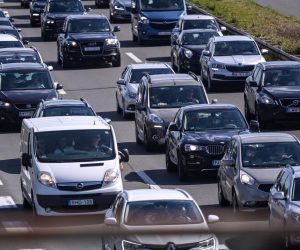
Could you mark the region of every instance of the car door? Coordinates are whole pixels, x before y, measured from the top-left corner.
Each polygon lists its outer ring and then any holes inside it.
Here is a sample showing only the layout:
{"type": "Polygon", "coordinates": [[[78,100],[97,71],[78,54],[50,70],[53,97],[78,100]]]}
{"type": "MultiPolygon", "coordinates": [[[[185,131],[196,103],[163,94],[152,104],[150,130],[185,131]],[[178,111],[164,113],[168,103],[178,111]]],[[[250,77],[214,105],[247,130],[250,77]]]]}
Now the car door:
{"type": "Polygon", "coordinates": [[[61,30],[58,34],[57,41],[57,46],[58,46],[57,48],[60,56],[62,56],[63,50],[63,46],[65,39],[67,36],[67,31],[68,23],[67,19],[66,19],[63,26],[62,31],[61,30]]]}
{"type": "MultiPolygon", "coordinates": [[[[256,101],[258,93],[258,89],[257,87],[253,87],[249,86],[248,93],[248,104],[249,110],[251,114],[255,114],[256,106],[256,101]]],[[[257,67],[254,72],[253,77],[251,80],[257,82],[258,86],[261,82],[262,75],[262,71],[261,67],[257,67]]]]}
{"type": "Polygon", "coordinates": [[[143,80],[142,80],[139,86],[138,91],[136,107],[135,114],[135,118],[136,128],[139,136],[142,141],[143,139],[143,131],[144,127],[143,114],[145,112],[144,109],[146,107],[143,107],[144,103],[144,97],[146,90],[145,84],[144,84],[143,80]]]}
{"type": "Polygon", "coordinates": [[[284,194],[285,199],[281,200],[278,200],[277,210],[279,221],[278,221],[280,226],[284,226],[285,225],[286,211],[288,203],[290,191],[290,189],[292,181],[292,176],[289,174],[287,174],[287,176],[284,181],[282,187],[282,191],[284,194]]]}
{"type": "Polygon", "coordinates": [[[200,62],[202,71],[201,73],[203,73],[205,78],[207,79],[208,77],[208,73],[207,75],[209,68],[209,62],[211,58],[213,52],[214,46],[213,42],[211,40],[206,47],[205,50],[210,52],[210,54],[211,55],[207,56],[202,53],[200,58],[200,62]]]}
{"type": "Polygon", "coordinates": [[[128,82],[128,78],[130,77],[130,73],[129,66],[127,66],[122,73],[121,76],[119,80],[124,80],[124,81],[126,85],[118,84],[117,85],[117,89],[116,91],[117,95],[117,99],[118,103],[119,104],[121,108],[122,106],[122,97],[125,93],[126,89],[126,86],[128,82]]]}

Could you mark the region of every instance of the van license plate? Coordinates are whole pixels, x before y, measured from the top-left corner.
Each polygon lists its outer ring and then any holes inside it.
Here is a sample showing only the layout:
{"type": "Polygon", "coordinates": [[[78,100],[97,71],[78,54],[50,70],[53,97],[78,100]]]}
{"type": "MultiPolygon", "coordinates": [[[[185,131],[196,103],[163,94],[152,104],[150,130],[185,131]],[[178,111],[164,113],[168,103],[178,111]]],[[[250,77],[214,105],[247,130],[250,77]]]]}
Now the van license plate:
{"type": "Polygon", "coordinates": [[[221,160],[213,160],[212,162],[212,166],[215,167],[220,166],[221,160]]]}
{"type": "Polygon", "coordinates": [[[296,113],[300,112],[300,108],[296,107],[289,107],[288,109],[287,107],[287,112],[290,113],[296,113]]]}
{"type": "Polygon", "coordinates": [[[84,199],[82,200],[69,200],[68,202],[68,206],[90,206],[94,204],[93,199],[84,199]]]}
{"type": "Polygon", "coordinates": [[[19,112],[19,117],[31,117],[32,116],[34,112],[32,111],[27,111],[25,112],[19,112]]]}

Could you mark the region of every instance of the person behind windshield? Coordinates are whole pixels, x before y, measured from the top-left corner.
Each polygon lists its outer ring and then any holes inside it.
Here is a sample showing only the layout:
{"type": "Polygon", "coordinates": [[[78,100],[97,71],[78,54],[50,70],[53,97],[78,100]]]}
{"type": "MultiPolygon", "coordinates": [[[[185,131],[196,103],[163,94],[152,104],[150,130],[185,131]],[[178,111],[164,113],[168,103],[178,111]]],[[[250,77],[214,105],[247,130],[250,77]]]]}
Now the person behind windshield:
{"type": "Polygon", "coordinates": [[[170,222],[174,222],[177,224],[185,224],[191,222],[192,220],[188,215],[185,207],[180,205],[181,204],[172,204],[169,206],[168,207],[169,220],[170,222]]]}
{"type": "Polygon", "coordinates": [[[65,137],[60,137],[62,138],[59,138],[57,147],[54,151],[54,154],[65,154],[69,152],[74,151],[74,147],[68,143],[67,138],[65,137]]]}
{"type": "Polygon", "coordinates": [[[276,146],[273,150],[272,148],[272,152],[269,158],[271,159],[268,159],[272,162],[274,162],[282,164],[294,164],[296,163],[294,159],[292,154],[288,155],[283,145],[276,145],[276,146]]]}
{"type": "Polygon", "coordinates": [[[243,165],[246,166],[252,166],[259,165],[263,163],[259,156],[258,156],[256,148],[250,146],[246,148],[246,152],[244,154],[243,161],[243,165]]]}
{"type": "Polygon", "coordinates": [[[194,97],[194,93],[192,89],[188,89],[185,93],[185,101],[183,102],[190,103],[199,104],[199,101],[195,98],[194,97]]]}
{"type": "Polygon", "coordinates": [[[36,153],[38,157],[45,158],[46,156],[46,144],[45,140],[41,138],[41,140],[40,138],[37,142],[37,146],[36,153]]]}

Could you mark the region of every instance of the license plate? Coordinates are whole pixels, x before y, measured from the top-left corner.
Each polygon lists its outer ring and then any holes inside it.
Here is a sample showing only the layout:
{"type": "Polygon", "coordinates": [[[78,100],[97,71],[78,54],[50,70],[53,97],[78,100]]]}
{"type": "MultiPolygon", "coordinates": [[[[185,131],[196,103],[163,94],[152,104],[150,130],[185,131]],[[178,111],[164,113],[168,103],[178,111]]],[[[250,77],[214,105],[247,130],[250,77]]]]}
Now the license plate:
{"type": "Polygon", "coordinates": [[[93,199],[85,199],[81,200],[69,200],[68,202],[68,206],[90,206],[94,204],[94,203],[93,199]]]}
{"type": "Polygon", "coordinates": [[[248,76],[252,73],[246,72],[233,72],[232,75],[235,76],[248,76]]]}
{"type": "Polygon", "coordinates": [[[214,160],[213,159],[212,164],[213,167],[220,166],[221,160],[214,160]]]}
{"type": "Polygon", "coordinates": [[[100,51],[101,48],[99,47],[85,47],[84,50],[87,51],[100,51]]]}
{"type": "Polygon", "coordinates": [[[33,115],[34,111],[28,111],[24,112],[19,112],[19,117],[31,117],[33,115]]]}
{"type": "Polygon", "coordinates": [[[300,112],[300,108],[296,107],[289,107],[288,109],[287,107],[287,112],[290,113],[296,113],[300,112]]]}
{"type": "Polygon", "coordinates": [[[171,35],[171,32],[158,32],[158,35],[162,35],[160,36],[167,35],[171,35]]]}

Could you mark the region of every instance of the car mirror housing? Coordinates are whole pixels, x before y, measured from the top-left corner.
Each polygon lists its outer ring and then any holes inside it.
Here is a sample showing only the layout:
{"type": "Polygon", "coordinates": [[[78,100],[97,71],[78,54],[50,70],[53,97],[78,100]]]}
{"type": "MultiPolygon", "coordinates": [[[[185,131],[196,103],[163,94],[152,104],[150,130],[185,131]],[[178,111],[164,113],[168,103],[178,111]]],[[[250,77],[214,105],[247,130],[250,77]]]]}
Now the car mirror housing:
{"type": "Polygon", "coordinates": [[[22,41],[24,45],[28,45],[29,43],[29,41],[27,40],[22,39],[22,41]]]}
{"type": "Polygon", "coordinates": [[[208,217],[207,222],[210,223],[215,223],[219,221],[219,217],[215,215],[208,215],[208,217]]]}
{"type": "Polygon", "coordinates": [[[222,161],[221,159],[221,164],[225,166],[231,167],[235,167],[235,161],[232,159],[223,159],[222,161]]]}
{"type": "Polygon", "coordinates": [[[118,85],[126,85],[124,80],[123,79],[119,79],[117,82],[118,85]]]}
{"type": "Polygon", "coordinates": [[[119,32],[121,30],[120,26],[114,26],[113,31],[114,32],[119,32]]]}
{"type": "Polygon", "coordinates": [[[120,151],[119,152],[120,163],[123,162],[128,162],[129,160],[129,153],[128,149],[124,149],[120,151]]]}
{"type": "Polygon", "coordinates": [[[209,51],[207,50],[205,50],[201,53],[205,56],[210,56],[211,55],[209,51]]]}
{"type": "Polygon", "coordinates": [[[212,99],[211,102],[211,104],[217,104],[218,103],[218,99],[212,99]]]}
{"type": "Polygon", "coordinates": [[[14,22],[14,18],[12,17],[9,18],[10,22],[14,22]]]}
{"type": "Polygon", "coordinates": [[[111,124],[111,119],[107,118],[104,118],[104,119],[107,124],[111,124]]]}
{"type": "Polygon", "coordinates": [[[175,123],[171,122],[168,128],[169,131],[179,131],[179,129],[175,123]]]}
{"type": "Polygon", "coordinates": [[[250,132],[260,132],[260,127],[259,122],[255,120],[251,120],[249,125],[250,129],[250,132]]]}
{"type": "Polygon", "coordinates": [[[221,31],[226,31],[228,29],[224,26],[221,26],[220,30],[221,28],[221,31]]]}
{"type": "Polygon", "coordinates": [[[107,225],[111,226],[116,225],[117,225],[117,221],[115,217],[109,217],[104,219],[104,224],[107,225]]]}
{"type": "Polygon", "coordinates": [[[57,90],[63,89],[63,85],[61,83],[57,83],[56,87],[56,91],[57,90]]]}
{"type": "Polygon", "coordinates": [[[49,65],[47,66],[49,71],[53,71],[53,66],[51,65],[49,65]]]}
{"type": "Polygon", "coordinates": [[[282,192],[276,192],[272,194],[272,197],[277,200],[284,200],[285,198],[284,193],[282,192]]]}
{"type": "Polygon", "coordinates": [[[269,52],[268,49],[262,49],[261,52],[263,54],[267,54],[269,52]]]}

